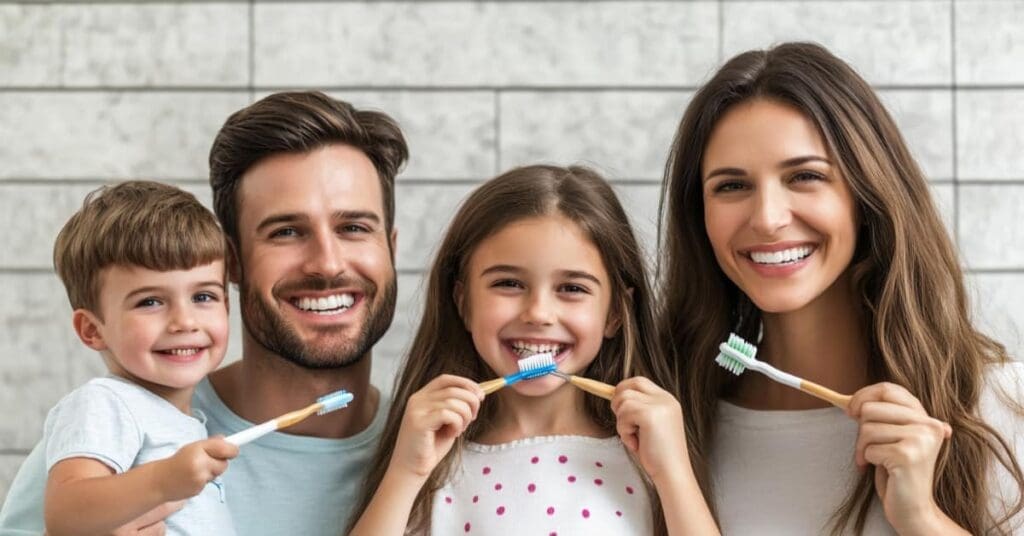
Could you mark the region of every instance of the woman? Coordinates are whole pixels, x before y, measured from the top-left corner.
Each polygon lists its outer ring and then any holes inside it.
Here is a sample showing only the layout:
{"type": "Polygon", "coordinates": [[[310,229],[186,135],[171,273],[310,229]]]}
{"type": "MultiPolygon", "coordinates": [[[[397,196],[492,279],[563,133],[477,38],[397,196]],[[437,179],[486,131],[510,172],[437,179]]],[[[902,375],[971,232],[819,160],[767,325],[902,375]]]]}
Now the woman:
{"type": "Polygon", "coordinates": [[[1013,396],[1020,396],[1024,368],[1010,361],[1003,347],[972,327],[960,263],[930,196],[928,184],[892,120],[870,87],[846,64],[818,45],[794,43],[741,54],[725,64],[695,96],[681,121],[668,162],[663,186],[662,337],[678,360],[691,460],[725,534],[865,533],[936,534],[1012,533],[1021,507],[1022,478],[1016,442],[1023,429],[1013,396]],[[713,362],[718,347],[732,331],[759,346],[758,358],[790,373],[854,396],[847,410],[835,408],[751,371],[736,378],[713,362]]]}

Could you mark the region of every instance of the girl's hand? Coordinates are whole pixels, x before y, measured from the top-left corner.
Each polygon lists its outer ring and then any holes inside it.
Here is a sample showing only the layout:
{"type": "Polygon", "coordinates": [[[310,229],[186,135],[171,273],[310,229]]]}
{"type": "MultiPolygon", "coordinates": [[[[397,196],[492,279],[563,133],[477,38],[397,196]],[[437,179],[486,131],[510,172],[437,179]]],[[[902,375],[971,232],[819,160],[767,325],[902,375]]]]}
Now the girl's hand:
{"type": "Polygon", "coordinates": [[[411,396],[407,403],[390,465],[394,469],[418,479],[426,479],[452,446],[455,440],[477,416],[480,404],[485,395],[476,382],[455,375],[443,375],[436,378],[411,396]]]}
{"type": "Polygon", "coordinates": [[[860,469],[875,464],[875,487],[882,502],[887,519],[900,534],[926,534],[929,527],[950,521],[934,502],[933,487],[935,464],[944,440],[951,436],[952,428],[946,423],[929,416],[917,398],[904,388],[891,383],[880,383],[865,387],[854,394],[847,409],[848,414],[860,423],[859,433],[855,452],[855,462],[860,469]]]}
{"type": "Polygon", "coordinates": [[[690,469],[681,406],[671,394],[644,377],[632,377],[617,384],[611,407],[617,418],[617,432],[626,446],[636,457],[657,488],[667,480],[689,473],[690,469]]]}

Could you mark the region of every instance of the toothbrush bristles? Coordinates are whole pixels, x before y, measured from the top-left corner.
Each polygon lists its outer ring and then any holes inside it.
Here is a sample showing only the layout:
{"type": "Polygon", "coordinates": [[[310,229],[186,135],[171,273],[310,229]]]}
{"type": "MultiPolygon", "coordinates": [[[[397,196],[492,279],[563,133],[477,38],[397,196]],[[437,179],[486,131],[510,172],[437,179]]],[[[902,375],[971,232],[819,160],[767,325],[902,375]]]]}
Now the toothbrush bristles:
{"type": "Polygon", "coordinates": [[[322,415],[346,407],[355,397],[349,392],[345,390],[340,390],[335,392],[325,395],[317,399],[317,402],[323,404],[323,407],[317,411],[317,415],[322,415]]]}
{"type": "Polygon", "coordinates": [[[552,353],[540,353],[518,360],[517,364],[521,372],[531,370],[553,366],[555,365],[552,353]]]}
{"type": "Polygon", "coordinates": [[[720,352],[715,359],[715,362],[730,372],[736,375],[742,374],[746,368],[745,363],[736,355],[745,357],[751,360],[755,359],[757,348],[737,335],[731,333],[728,340],[720,348],[720,352]]]}

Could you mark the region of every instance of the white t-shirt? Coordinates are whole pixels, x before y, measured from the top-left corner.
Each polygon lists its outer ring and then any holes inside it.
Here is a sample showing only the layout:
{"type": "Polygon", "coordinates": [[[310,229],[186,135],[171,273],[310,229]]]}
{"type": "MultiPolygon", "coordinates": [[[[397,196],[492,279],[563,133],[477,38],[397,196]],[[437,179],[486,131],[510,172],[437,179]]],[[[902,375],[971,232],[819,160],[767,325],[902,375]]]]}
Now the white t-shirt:
{"type": "MultiPolygon", "coordinates": [[[[858,429],[857,424],[838,407],[799,411],[757,411],[720,401],[716,435],[711,448],[711,469],[714,486],[714,495],[723,534],[738,535],[764,535],[827,534],[831,527],[830,518],[843,502],[859,476],[853,458],[858,429]]],[[[1018,463],[1024,464],[1024,421],[998,397],[996,387],[1003,389],[1011,400],[1024,401],[1024,362],[992,367],[979,406],[979,415],[1004,437],[1015,450],[1018,463]]],[[[1000,497],[1005,497],[1011,505],[1018,493],[1015,483],[995,461],[997,466],[990,475],[993,512],[1004,512],[1000,497]]],[[[895,535],[878,500],[871,504],[864,531],[866,535],[895,535]]]]}
{"type": "Polygon", "coordinates": [[[461,454],[461,464],[449,482],[434,495],[431,530],[434,535],[474,534],[489,535],[502,534],[556,536],[584,535],[591,536],[610,536],[649,535],[653,532],[649,497],[640,472],[630,459],[618,437],[601,439],[581,436],[545,436],[524,439],[497,445],[468,444],[461,454]]]}

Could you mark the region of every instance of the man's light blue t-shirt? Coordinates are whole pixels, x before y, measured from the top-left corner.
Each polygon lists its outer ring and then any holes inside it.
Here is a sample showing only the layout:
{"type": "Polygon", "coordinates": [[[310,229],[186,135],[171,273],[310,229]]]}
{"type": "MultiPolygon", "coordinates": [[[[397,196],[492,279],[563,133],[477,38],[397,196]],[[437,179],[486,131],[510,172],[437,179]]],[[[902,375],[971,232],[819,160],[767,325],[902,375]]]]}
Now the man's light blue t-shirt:
{"type": "MultiPolygon", "coordinates": [[[[316,438],[273,433],[242,447],[240,455],[230,462],[228,470],[222,476],[236,533],[249,536],[299,534],[311,536],[339,536],[347,525],[353,509],[362,497],[362,482],[367,473],[386,419],[387,405],[383,397],[370,427],[355,436],[341,440],[316,438]]],[[[43,497],[46,478],[45,454],[38,444],[19,469],[0,514],[0,536],[40,535],[43,531],[43,497]]],[[[192,406],[206,414],[209,435],[228,435],[253,426],[228,409],[213,390],[208,380],[204,379],[197,387],[192,406]]]]}

